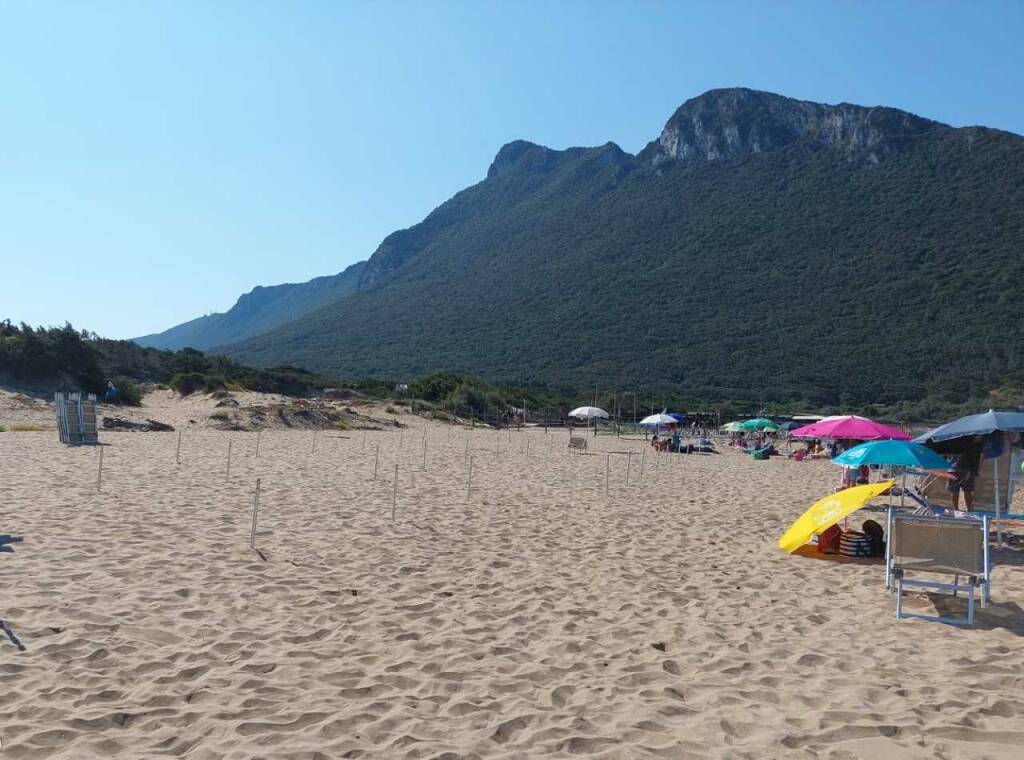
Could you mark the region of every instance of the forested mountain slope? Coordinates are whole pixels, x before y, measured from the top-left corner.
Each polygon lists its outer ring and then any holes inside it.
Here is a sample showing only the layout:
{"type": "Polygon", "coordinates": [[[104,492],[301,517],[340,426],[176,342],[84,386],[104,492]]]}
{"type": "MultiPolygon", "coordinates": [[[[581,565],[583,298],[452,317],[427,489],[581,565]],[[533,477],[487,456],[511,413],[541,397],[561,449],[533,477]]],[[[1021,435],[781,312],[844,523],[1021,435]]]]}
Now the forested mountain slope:
{"type": "Polygon", "coordinates": [[[647,148],[635,157],[614,146],[557,151],[520,141],[501,148],[485,180],[461,192],[414,227],[389,235],[366,264],[356,293],[261,335],[220,347],[245,362],[298,364],[329,373],[410,377],[441,369],[479,374],[490,380],[556,384],[574,387],[669,388],[700,398],[756,398],[831,403],[933,398],[960,400],[1006,384],[1024,385],[1019,296],[1024,270],[1024,137],[985,128],[953,128],[891,109],[819,105],[748,90],[718,90],[686,102],[647,148]]]}
{"type": "Polygon", "coordinates": [[[228,312],[205,315],[162,332],[136,338],[135,342],[148,347],[174,350],[187,347],[203,350],[215,345],[242,340],[286,323],[354,293],[366,262],[358,262],[337,275],[317,278],[304,283],[286,284],[267,287],[260,286],[241,296],[228,312]]]}

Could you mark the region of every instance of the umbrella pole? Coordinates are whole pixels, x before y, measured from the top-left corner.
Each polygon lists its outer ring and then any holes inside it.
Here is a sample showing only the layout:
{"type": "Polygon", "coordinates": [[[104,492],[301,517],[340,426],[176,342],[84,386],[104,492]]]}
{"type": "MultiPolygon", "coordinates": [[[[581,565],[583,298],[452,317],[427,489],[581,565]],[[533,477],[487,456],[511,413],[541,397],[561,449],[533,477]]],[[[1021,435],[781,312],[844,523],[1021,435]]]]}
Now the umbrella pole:
{"type": "MultiPolygon", "coordinates": [[[[1000,510],[1001,506],[1000,493],[999,460],[1001,455],[1001,451],[999,456],[994,457],[994,480],[995,508],[997,542],[1000,549],[1003,544],[1000,517],[1000,510]]],[[[1002,437],[1002,433],[999,433],[1000,437],[1002,437]]],[[[989,539],[986,535],[986,541],[989,539]]]]}

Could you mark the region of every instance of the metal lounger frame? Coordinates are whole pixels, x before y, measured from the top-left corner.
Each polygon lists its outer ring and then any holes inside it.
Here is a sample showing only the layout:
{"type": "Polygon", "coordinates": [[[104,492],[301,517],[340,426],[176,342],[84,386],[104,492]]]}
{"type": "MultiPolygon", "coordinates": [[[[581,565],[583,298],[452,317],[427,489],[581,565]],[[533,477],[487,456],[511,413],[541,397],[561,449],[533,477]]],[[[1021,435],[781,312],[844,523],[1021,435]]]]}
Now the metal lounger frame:
{"type": "Polygon", "coordinates": [[[955,575],[954,583],[943,583],[938,581],[907,579],[903,570],[894,566],[893,529],[895,521],[911,522],[915,521],[936,523],[961,524],[972,518],[952,518],[937,516],[920,516],[903,513],[896,516],[891,505],[888,510],[886,537],[886,588],[896,592],[896,619],[912,618],[957,625],[973,625],[975,609],[974,588],[980,587],[980,601],[983,608],[990,599],[991,581],[991,564],[989,538],[989,516],[983,516],[975,521],[981,530],[983,543],[983,570],[979,576],[968,576],[968,583],[960,583],[959,575],[955,575]],[[960,590],[967,591],[968,609],[966,618],[951,618],[943,616],[905,613],[902,608],[904,587],[951,591],[955,597],[960,590]]]}

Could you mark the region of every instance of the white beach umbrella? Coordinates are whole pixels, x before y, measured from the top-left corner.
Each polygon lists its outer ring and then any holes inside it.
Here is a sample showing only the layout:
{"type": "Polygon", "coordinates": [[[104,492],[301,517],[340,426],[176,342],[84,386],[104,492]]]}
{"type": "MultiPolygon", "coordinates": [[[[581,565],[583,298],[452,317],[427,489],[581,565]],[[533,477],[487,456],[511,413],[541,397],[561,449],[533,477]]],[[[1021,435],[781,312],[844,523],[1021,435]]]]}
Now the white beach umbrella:
{"type": "Polygon", "coordinates": [[[590,419],[599,418],[608,419],[609,417],[608,413],[599,408],[590,406],[584,406],[572,410],[569,414],[570,417],[584,419],[590,419]]]}
{"type": "Polygon", "coordinates": [[[663,413],[651,415],[641,420],[639,424],[646,426],[656,426],[674,424],[678,423],[678,420],[671,416],[663,413]]]}

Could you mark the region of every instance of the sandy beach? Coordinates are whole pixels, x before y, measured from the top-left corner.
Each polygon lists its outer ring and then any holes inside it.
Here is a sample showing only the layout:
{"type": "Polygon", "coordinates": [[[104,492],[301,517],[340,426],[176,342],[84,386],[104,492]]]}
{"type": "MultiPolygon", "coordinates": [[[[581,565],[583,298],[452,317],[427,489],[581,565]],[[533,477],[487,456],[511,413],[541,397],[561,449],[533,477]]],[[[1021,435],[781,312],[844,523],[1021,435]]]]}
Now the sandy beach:
{"type": "MultiPolygon", "coordinates": [[[[189,421],[209,412],[210,399],[176,400],[164,394],[131,414],[156,417],[183,430],[180,464],[176,464],[177,433],[104,433],[102,491],[97,491],[98,448],[64,448],[53,431],[0,433],[0,533],[22,538],[0,554],[1,616],[26,651],[0,637],[0,734],[4,758],[558,758],[1020,758],[1024,741],[1024,611],[1024,555],[1018,548],[998,551],[991,603],[972,630],[896,619],[880,564],[839,562],[784,555],[775,544],[789,523],[836,482],[836,469],[826,462],[757,461],[729,451],[717,456],[652,455],[640,440],[592,437],[588,456],[567,453],[567,432],[473,430],[402,416],[403,428],[372,430],[270,430],[257,433],[218,431],[189,421]],[[256,552],[248,548],[256,478],[261,480],[256,552]],[[626,485],[627,455],[612,455],[606,495],[606,451],[634,452],[626,485]],[[467,449],[473,460],[472,490],[467,499],[467,449]]],[[[46,423],[46,408],[17,418],[46,423]]]]}

